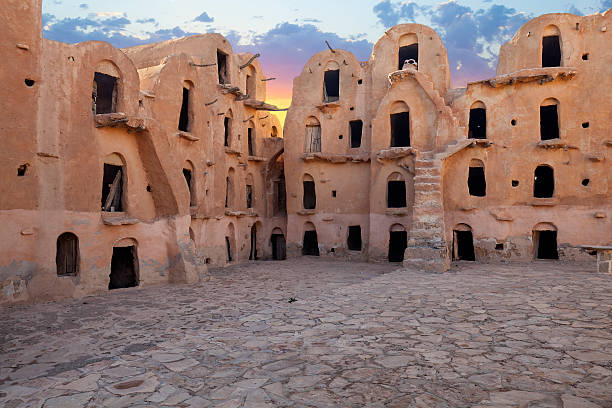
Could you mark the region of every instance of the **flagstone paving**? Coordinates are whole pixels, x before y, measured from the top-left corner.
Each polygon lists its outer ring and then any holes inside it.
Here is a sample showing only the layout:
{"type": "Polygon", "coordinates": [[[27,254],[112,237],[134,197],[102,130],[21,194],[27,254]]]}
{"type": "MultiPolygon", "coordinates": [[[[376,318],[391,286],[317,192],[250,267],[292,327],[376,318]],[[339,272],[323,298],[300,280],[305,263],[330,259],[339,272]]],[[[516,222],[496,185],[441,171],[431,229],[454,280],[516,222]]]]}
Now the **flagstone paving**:
{"type": "Polygon", "coordinates": [[[259,262],[213,271],[210,283],[127,289],[76,300],[3,308],[0,332],[0,407],[225,407],[558,407],[569,408],[612,407],[612,276],[592,272],[594,265],[570,265],[554,262],[513,265],[460,264],[447,274],[430,274],[396,269],[397,265],[345,263],[306,258],[279,262],[259,262]]]}

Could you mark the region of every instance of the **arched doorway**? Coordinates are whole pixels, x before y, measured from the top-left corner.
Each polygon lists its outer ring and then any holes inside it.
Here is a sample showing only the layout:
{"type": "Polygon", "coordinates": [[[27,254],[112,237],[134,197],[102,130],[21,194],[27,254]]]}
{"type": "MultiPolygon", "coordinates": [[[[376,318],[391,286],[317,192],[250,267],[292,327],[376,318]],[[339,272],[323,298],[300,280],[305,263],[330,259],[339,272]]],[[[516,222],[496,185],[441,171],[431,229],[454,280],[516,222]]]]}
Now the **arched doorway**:
{"type": "Polygon", "coordinates": [[[286,259],[286,241],[283,233],[280,228],[274,228],[271,235],[272,255],[273,260],[282,260],[286,259]]]}

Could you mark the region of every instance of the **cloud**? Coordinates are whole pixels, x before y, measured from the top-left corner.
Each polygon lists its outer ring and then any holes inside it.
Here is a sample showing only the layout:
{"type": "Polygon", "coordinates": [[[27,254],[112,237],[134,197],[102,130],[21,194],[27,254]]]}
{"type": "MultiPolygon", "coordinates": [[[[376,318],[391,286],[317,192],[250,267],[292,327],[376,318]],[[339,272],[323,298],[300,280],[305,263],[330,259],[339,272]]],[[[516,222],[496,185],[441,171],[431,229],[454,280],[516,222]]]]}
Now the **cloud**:
{"type": "Polygon", "coordinates": [[[83,3],[78,6],[82,9],[88,9],[89,6],[87,5],[89,4],[83,3]]]}
{"type": "MultiPolygon", "coordinates": [[[[164,29],[146,33],[141,37],[134,36],[127,29],[133,23],[126,16],[115,13],[105,13],[91,14],[84,18],[68,18],[58,19],[52,14],[44,13],[43,17],[43,36],[48,39],[68,43],[73,43],[96,40],[110,42],[114,47],[122,48],[181,37],[198,33],[186,32],[179,27],[164,29]]],[[[155,22],[155,19],[137,20],[137,22],[155,22]]]]}
{"type": "MultiPolygon", "coordinates": [[[[265,73],[271,77],[276,77],[278,80],[267,82],[268,93],[277,96],[290,97],[293,78],[299,75],[306,62],[315,54],[328,48],[325,43],[326,39],[333,48],[344,49],[350,51],[356,55],[359,60],[367,60],[371,53],[373,44],[364,39],[354,40],[342,37],[334,33],[322,31],[312,24],[296,24],[288,22],[283,22],[264,33],[254,36],[249,45],[234,45],[234,51],[239,52],[261,53],[260,62],[265,73]]],[[[231,39],[231,34],[225,34],[232,44],[239,44],[235,37],[231,39]]]]}
{"type": "Polygon", "coordinates": [[[146,19],[139,19],[135,21],[138,23],[143,24],[152,23],[150,24],[155,24],[157,23],[155,19],[153,18],[148,18],[146,19]]]}
{"type": "Polygon", "coordinates": [[[214,21],[214,18],[210,17],[207,12],[204,11],[204,12],[195,18],[194,21],[197,21],[206,23],[210,23],[214,21]]]}
{"type": "Polygon", "coordinates": [[[374,6],[373,10],[380,22],[382,22],[385,27],[390,27],[398,24],[402,20],[405,22],[414,22],[416,13],[422,8],[413,2],[405,3],[398,3],[397,1],[389,0],[383,0],[374,6]]]}
{"type": "Polygon", "coordinates": [[[323,22],[319,19],[313,18],[305,18],[301,20],[301,21],[305,23],[320,23],[323,22]]]}
{"type": "Polygon", "coordinates": [[[500,46],[511,38],[521,25],[528,21],[531,16],[503,5],[493,4],[481,9],[473,9],[454,0],[438,4],[434,7],[428,6],[419,6],[414,3],[405,3],[398,0],[383,0],[374,6],[373,10],[382,26],[388,27],[404,22],[417,22],[430,26],[439,33],[447,49],[454,84],[463,85],[468,81],[488,77],[494,75],[494,68],[496,64],[500,46]]]}

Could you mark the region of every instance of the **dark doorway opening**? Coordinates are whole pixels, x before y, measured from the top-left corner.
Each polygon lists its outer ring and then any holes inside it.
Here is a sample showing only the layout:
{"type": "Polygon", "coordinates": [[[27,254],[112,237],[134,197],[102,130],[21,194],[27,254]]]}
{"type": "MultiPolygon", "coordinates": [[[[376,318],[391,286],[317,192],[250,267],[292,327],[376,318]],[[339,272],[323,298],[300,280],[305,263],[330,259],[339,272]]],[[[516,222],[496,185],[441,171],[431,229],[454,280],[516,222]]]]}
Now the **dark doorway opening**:
{"type": "Polygon", "coordinates": [[[559,130],[558,115],[557,104],[552,104],[554,105],[540,106],[540,120],[541,140],[547,140],[559,138],[559,130]]]}
{"type": "Polygon", "coordinates": [[[108,290],[138,286],[138,260],[135,246],[128,246],[124,247],[114,247],[112,257],[110,278],[108,290]]]}
{"type": "Polygon", "coordinates": [[[190,169],[185,169],[184,167],[183,172],[183,174],[187,184],[190,197],[190,206],[192,206],[196,205],[194,192],[192,186],[192,173],[190,169]]]}
{"type": "Polygon", "coordinates": [[[557,245],[557,231],[547,230],[540,231],[534,231],[534,242],[536,249],[536,259],[559,259],[557,245]]]}
{"type": "Polygon", "coordinates": [[[324,72],[324,102],[331,102],[339,100],[339,70],[330,70],[324,72]]]}
{"type": "Polygon", "coordinates": [[[257,233],[256,224],[251,227],[250,239],[251,239],[250,245],[250,249],[249,260],[256,260],[258,259],[257,248],[257,233]]]}
{"type": "Polygon", "coordinates": [[[542,67],[557,67],[561,66],[561,51],[559,37],[560,36],[554,35],[552,36],[544,36],[542,39],[542,67]]]}
{"type": "Polygon", "coordinates": [[[282,260],[286,259],[286,244],[285,240],[284,235],[280,234],[272,234],[271,238],[272,248],[272,256],[273,260],[282,260]]]}
{"type": "Polygon", "coordinates": [[[67,232],[60,235],[57,240],[56,255],[57,276],[76,276],[79,271],[79,265],[80,261],[79,254],[79,248],[78,237],[72,233],[67,232]]]}
{"type": "Polygon", "coordinates": [[[363,122],[360,120],[349,121],[350,129],[350,148],[359,148],[361,145],[363,122]]]}
{"type": "Polygon", "coordinates": [[[285,178],[282,176],[276,184],[276,208],[275,215],[281,215],[286,214],[286,195],[285,178]]]}
{"type": "Polygon", "coordinates": [[[482,197],[486,196],[486,182],[485,178],[484,167],[469,167],[468,186],[470,196],[475,196],[482,197]]]}
{"type": "Polygon", "coordinates": [[[226,250],[226,261],[228,262],[232,262],[232,250],[230,240],[230,238],[226,236],[225,238],[226,250]]]}
{"type": "Polygon", "coordinates": [[[470,109],[469,118],[469,131],[468,138],[481,139],[486,139],[486,108],[474,108],[470,109]]]}
{"type": "Polygon", "coordinates": [[[119,212],[123,211],[122,194],[122,189],[123,185],[122,180],[123,175],[122,166],[118,166],[105,163],[104,168],[101,205],[103,211],[114,212],[119,212]]]}
{"type": "Polygon", "coordinates": [[[475,258],[472,232],[468,230],[469,231],[465,231],[453,230],[454,236],[454,260],[458,260],[475,261],[475,258]]]}
{"type": "Polygon", "coordinates": [[[406,187],[404,181],[388,181],[387,196],[387,208],[399,208],[406,207],[406,187]]]}
{"type": "Polygon", "coordinates": [[[347,246],[349,250],[356,251],[361,251],[362,247],[361,230],[361,226],[349,226],[348,231],[347,246]]]}
{"type": "Polygon", "coordinates": [[[319,252],[317,235],[316,231],[312,230],[310,231],[304,231],[303,243],[302,254],[303,255],[319,256],[319,252]]]}
{"type": "Polygon", "coordinates": [[[404,259],[404,253],[407,246],[407,231],[390,231],[390,233],[388,259],[389,262],[402,262],[404,259]]]}
{"type": "Polygon", "coordinates": [[[247,75],[246,82],[246,95],[247,93],[249,99],[256,99],[256,75],[247,75]]]}
{"type": "Polygon", "coordinates": [[[229,117],[225,117],[224,120],[224,146],[229,147],[230,143],[230,123],[231,119],[229,117]]]}
{"type": "Polygon", "coordinates": [[[250,128],[250,126],[247,130],[248,134],[247,135],[248,151],[248,155],[251,156],[255,156],[254,142],[253,137],[253,128],[250,128]]]}
{"type": "Polygon", "coordinates": [[[546,166],[538,166],[534,173],[534,197],[539,198],[548,198],[553,197],[554,191],[554,171],[552,167],[546,166]]]}
{"type": "Polygon", "coordinates": [[[399,112],[401,113],[390,114],[391,136],[391,147],[410,147],[410,117],[409,112],[399,112]]]}
{"type": "Polygon", "coordinates": [[[246,185],[246,207],[248,208],[252,208],[253,189],[252,185],[246,185]]]}
{"type": "Polygon", "coordinates": [[[93,108],[94,114],[107,114],[116,112],[117,98],[117,78],[112,76],[97,72],[94,75],[94,80],[92,96],[93,102],[93,108]]]}
{"type": "Polygon", "coordinates": [[[316,198],[315,185],[314,181],[309,181],[305,180],[303,183],[304,194],[303,199],[303,203],[304,209],[315,209],[316,205],[316,198]]]}
{"type": "Polygon", "coordinates": [[[219,84],[224,84],[229,83],[227,73],[227,55],[219,50],[217,50],[217,60],[218,74],[219,84]]]}
{"type": "Polygon", "coordinates": [[[418,43],[400,47],[399,50],[399,55],[398,70],[402,70],[405,61],[412,59],[418,64],[418,43]]]}
{"type": "Polygon", "coordinates": [[[178,129],[184,132],[189,132],[189,99],[190,93],[189,89],[183,87],[182,97],[182,101],[180,113],[178,129]]]}

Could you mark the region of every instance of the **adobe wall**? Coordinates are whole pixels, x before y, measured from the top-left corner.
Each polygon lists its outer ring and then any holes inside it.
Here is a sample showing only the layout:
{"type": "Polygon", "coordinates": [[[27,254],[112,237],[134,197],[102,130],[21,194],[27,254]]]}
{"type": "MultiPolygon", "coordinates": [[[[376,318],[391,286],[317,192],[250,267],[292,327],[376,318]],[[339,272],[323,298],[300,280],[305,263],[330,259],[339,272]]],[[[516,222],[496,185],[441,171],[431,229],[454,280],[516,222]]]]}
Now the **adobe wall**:
{"type": "Polygon", "coordinates": [[[594,259],[577,246],[612,244],[612,214],[609,121],[610,101],[606,93],[611,84],[611,53],[608,29],[612,12],[583,17],[567,14],[548,14],[527,22],[500,51],[498,77],[472,83],[463,89],[451,89],[447,53],[438,35],[430,28],[414,24],[400,25],[388,30],[375,45],[369,61],[357,63],[353,55],[343,50],[324,51],[312,57],[294,82],[294,96],[285,124],[289,230],[288,237],[293,256],[301,254],[305,229],[316,229],[320,255],[388,262],[390,231],[406,231],[408,239],[404,265],[437,272],[447,270],[456,250],[454,229],[471,229],[476,261],[533,260],[535,251],[534,230],[556,230],[560,259],[594,259]],[[410,114],[410,147],[392,147],[390,115],[404,111],[410,114]],[[540,135],[540,105],[557,104],[559,138],[542,142],[540,135]],[[554,168],[554,197],[534,198],[534,171],[539,164],[554,168]],[[561,62],[559,67],[542,68],[542,37],[558,31],[560,36],[561,62]],[[486,140],[468,139],[470,107],[484,105],[486,112],[486,140]],[[472,196],[468,190],[468,168],[472,162],[485,167],[486,196],[472,196]],[[310,117],[316,117],[321,127],[321,152],[305,152],[306,127],[310,117]],[[397,70],[399,46],[418,41],[418,66],[397,70]],[[405,181],[406,205],[401,208],[390,208],[387,198],[388,180],[405,181]],[[339,100],[326,101],[323,94],[325,70],[340,69],[339,100]],[[362,119],[363,133],[360,149],[350,149],[346,134],[349,120],[362,119]],[[302,181],[305,174],[313,177],[316,189],[316,209],[304,209],[302,181]],[[347,226],[361,224],[363,247],[360,252],[347,251],[347,226]],[[338,196],[334,199],[328,191],[336,189],[338,196]]]}
{"type": "Polygon", "coordinates": [[[274,180],[283,179],[283,138],[279,122],[262,102],[265,98],[265,81],[257,60],[250,61],[251,54],[234,54],[227,40],[217,33],[119,51],[105,42],[89,42],[71,45],[41,39],[40,1],[11,2],[0,14],[3,61],[15,61],[2,70],[3,83],[11,84],[2,98],[5,115],[1,120],[5,159],[0,161],[5,178],[0,206],[0,224],[7,226],[0,233],[0,303],[77,297],[108,290],[114,247],[136,246],[138,286],[207,280],[207,268],[229,265],[225,237],[231,240],[232,263],[248,261],[251,250],[251,227],[256,227],[257,260],[272,257],[270,237],[273,230],[286,234],[286,215],[272,212],[274,180]],[[117,78],[115,114],[93,114],[92,91],[95,71],[117,78]],[[118,166],[123,170],[121,201],[122,211],[105,210],[101,204],[104,163],[118,166]],[[56,260],[58,236],[68,231],[78,237],[78,273],[73,276],[58,276],[56,260]],[[189,84],[189,130],[178,129],[185,84],[189,84]],[[220,85],[216,66],[217,49],[227,54],[227,84],[220,85]],[[231,114],[231,143],[224,147],[224,117],[231,114]],[[226,179],[233,172],[229,205],[225,207],[226,179]],[[248,153],[247,128],[252,127],[254,154],[248,153]],[[252,185],[252,208],[246,208],[246,184],[252,185]],[[247,96],[247,74],[257,86],[247,96]],[[191,193],[182,170],[191,170],[191,193]],[[31,88],[23,83],[23,76],[36,80],[31,88]],[[17,176],[17,168],[27,162],[25,174],[17,176]],[[199,67],[215,61],[215,67],[199,67]]]}

